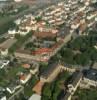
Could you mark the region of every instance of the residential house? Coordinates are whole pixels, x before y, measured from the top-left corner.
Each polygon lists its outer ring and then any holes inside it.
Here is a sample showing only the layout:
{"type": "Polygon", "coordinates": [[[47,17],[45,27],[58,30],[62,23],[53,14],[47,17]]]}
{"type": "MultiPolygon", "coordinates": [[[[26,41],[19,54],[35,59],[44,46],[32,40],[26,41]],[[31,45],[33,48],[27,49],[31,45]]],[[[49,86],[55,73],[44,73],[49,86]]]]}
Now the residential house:
{"type": "Polygon", "coordinates": [[[13,83],[11,84],[7,87],[6,88],[7,91],[11,94],[15,93],[16,90],[22,87],[20,86],[22,85],[14,84],[13,83]]]}
{"type": "Polygon", "coordinates": [[[0,100],[7,100],[7,99],[6,95],[2,92],[0,92],[0,100]]]}
{"type": "Polygon", "coordinates": [[[8,65],[10,61],[8,60],[0,60],[0,69],[1,69],[8,65]]]}
{"type": "Polygon", "coordinates": [[[30,79],[31,79],[32,75],[31,73],[27,74],[23,73],[25,74],[20,75],[20,82],[23,84],[27,83],[30,79]]]}
{"type": "Polygon", "coordinates": [[[37,63],[33,63],[32,67],[31,65],[30,73],[33,75],[37,74],[39,71],[39,65],[37,63]]]}

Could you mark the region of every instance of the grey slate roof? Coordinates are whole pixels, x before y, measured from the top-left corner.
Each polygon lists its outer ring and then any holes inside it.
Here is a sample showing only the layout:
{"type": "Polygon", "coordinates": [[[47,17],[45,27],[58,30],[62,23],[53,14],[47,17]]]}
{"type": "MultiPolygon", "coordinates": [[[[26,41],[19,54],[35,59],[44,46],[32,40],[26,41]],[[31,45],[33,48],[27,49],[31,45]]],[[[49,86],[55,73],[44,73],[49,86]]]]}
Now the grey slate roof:
{"type": "Polygon", "coordinates": [[[58,64],[60,62],[55,62],[55,63],[48,65],[47,71],[46,69],[41,75],[41,77],[48,78],[50,74],[52,74],[54,70],[58,67],[59,67],[58,64]]]}
{"type": "Polygon", "coordinates": [[[79,80],[82,78],[83,74],[82,72],[75,72],[72,77],[69,83],[70,84],[71,84],[75,87],[79,80]]]}

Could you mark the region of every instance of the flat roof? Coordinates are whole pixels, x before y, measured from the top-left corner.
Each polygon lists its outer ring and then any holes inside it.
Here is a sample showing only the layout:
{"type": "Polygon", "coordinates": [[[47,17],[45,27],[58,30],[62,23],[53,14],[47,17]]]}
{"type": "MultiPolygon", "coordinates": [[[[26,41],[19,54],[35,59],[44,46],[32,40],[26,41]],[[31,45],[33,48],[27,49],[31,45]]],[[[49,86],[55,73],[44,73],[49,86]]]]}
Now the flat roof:
{"type": "Polygon", "coordinates": [[[84,73],[84,77],[89,79],[92,80],[97,81],[97,69],[88,69],[90,70],[85,70],[84,73]]]}
{"type": "Polygon", "coordinates": [[[37,94],[33,94],[28,100],[41,100],[41,96],[37,94]]]}

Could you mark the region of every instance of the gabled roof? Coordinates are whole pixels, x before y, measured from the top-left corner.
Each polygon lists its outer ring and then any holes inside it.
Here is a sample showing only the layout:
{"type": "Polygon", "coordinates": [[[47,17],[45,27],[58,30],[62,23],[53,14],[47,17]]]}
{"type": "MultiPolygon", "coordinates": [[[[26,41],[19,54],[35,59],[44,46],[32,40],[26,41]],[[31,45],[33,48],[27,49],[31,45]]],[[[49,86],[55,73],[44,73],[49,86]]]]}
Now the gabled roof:
{"type": "Polygon", "coordinates": [[[33,54],[37,54],[48,53],[52,52],[52,49],[48,48],[39,48],[39,49],[31,53],[33,54]]]}
{"type": "Polygon", "coordinates": [[[39,95],[41,95],[42,88],[44,84],[44,82],[39,81],[33,88],[32,90],[34,91],[39,95]]]}
{"type": "Polygon", "coordinates": [[[69,83],[70,84],[71,84],[75,87],[81,78],[82,78],[83,74],[82,72],[75,72],[72,77],[69,83]]]}
{"type": "Polygon", "coordinates": [[[58,66],[59,68],[59,64],[58,63],[60,62],[55,62],[55,63],[48,65],[48,69],[41,74],[42,77],[46,78],[50,77],[48,76],[51,75],[58,66]]]}

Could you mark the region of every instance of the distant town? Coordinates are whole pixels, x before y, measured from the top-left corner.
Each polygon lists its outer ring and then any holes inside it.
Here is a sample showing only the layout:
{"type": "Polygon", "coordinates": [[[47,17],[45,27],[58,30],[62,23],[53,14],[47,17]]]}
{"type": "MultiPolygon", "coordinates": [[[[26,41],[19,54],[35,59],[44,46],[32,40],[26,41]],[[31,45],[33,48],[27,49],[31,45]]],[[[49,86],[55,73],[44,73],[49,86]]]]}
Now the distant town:
{"type": "Polygon", "coordinates": [[[97,0],[0,0],[0,100],[97,100],[97,0]]]}

